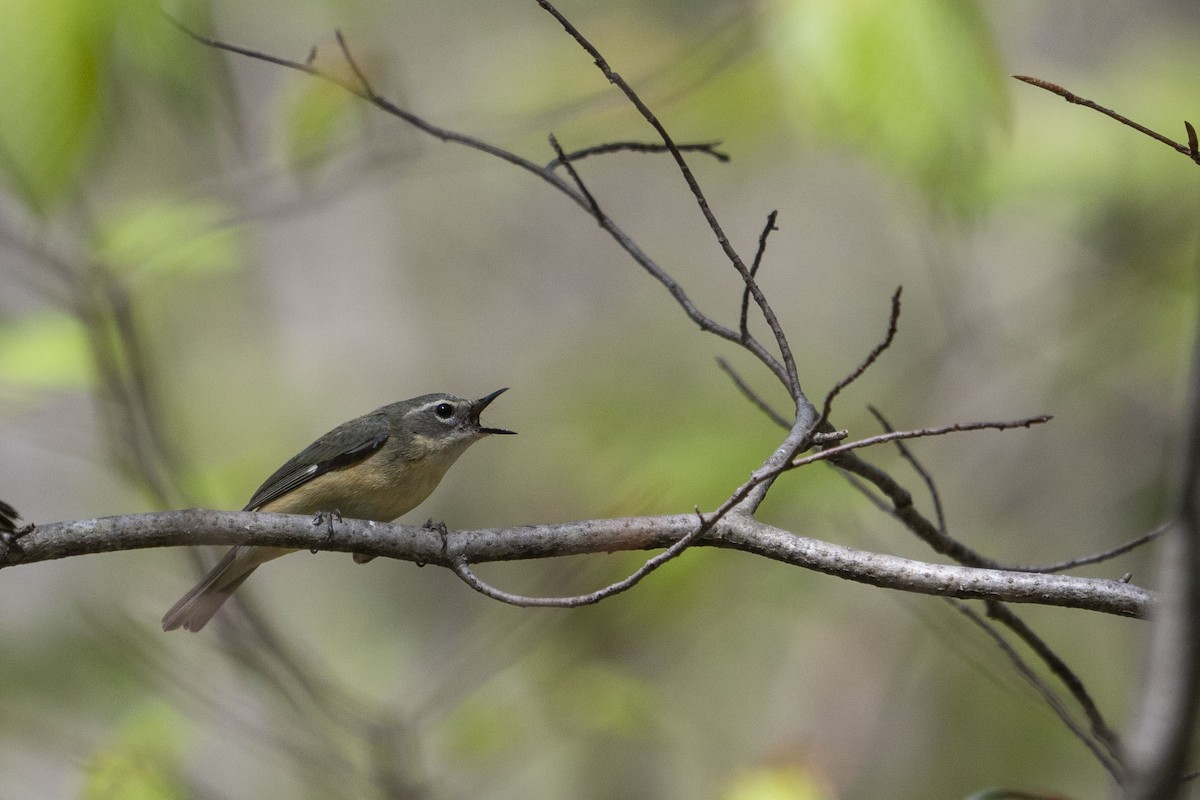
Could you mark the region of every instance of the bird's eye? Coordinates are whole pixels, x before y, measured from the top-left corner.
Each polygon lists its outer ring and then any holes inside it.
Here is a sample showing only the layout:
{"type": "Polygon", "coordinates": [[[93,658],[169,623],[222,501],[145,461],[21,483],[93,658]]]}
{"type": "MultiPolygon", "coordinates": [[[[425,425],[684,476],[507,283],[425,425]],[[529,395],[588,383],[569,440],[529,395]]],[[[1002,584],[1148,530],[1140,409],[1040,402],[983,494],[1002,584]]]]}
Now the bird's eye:
{"type": "Polygon", "coordinates": [[[452,404],[443,402],[434,407],[434,413],[441,419],[448,419],[452,417],[455,410],[452,404]]]}

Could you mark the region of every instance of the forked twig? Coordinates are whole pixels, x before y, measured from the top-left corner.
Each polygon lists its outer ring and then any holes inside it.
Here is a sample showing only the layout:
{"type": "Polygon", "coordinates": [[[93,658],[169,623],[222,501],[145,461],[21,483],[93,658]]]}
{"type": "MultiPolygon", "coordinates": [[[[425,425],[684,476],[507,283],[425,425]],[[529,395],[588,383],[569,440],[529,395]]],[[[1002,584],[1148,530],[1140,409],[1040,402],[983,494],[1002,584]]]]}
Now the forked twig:
{"type": "Polygon", "coordinates": [[[548,0],[537,0],[538,4],[555,18],[564,29],[589,55],[608,81],[616,86],[662,139],[694,197],[701,212],[727,258],[741,276],[775,337],[786,376],[785,385],[798,405],[802,406],[808,403],[801,388],[794,357],[779,320],[739,254],[735,250],[709,205],[707,198],[671,135],[637,93],[611,66],[595,46],[548,0]]]}

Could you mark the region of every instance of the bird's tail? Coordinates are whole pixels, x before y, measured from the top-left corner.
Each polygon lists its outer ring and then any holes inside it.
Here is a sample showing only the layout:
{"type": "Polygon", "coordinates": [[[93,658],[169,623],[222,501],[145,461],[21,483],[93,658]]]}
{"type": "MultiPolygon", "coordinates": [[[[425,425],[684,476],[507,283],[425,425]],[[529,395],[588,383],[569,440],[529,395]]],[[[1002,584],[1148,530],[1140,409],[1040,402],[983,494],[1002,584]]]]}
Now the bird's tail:
{"type": "Polygon", "coordinates": [[[231,548],[204,578],[173,605],[163,618],[162,627],[166,631],[182,628],[193,632],[202,629],[224,603],[257,567],[268,559],[291,551],[269,548],[236,546],[231,548]]]}

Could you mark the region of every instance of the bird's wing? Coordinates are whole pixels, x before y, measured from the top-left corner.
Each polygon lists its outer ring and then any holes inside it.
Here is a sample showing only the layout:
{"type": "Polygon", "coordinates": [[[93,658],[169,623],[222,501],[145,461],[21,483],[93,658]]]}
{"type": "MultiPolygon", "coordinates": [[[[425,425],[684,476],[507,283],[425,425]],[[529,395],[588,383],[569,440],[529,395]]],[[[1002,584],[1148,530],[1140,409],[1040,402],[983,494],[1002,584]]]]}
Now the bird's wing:
{"type": "Polygon", "coordinates": [[[261,485],[243,510],[253,511],[283,496],[326,472],[346,467],[366,458],[383,446],[389,437],[389,423],[384,414],[371,414],[339,426],[314,442],[282,466],[261,485]]]}
{"type": "Polygon", "coordinates": [[[18,513],[13,507],[0,500],[0,532],[16,533],[16,522],[19,517],[18,513]]]}

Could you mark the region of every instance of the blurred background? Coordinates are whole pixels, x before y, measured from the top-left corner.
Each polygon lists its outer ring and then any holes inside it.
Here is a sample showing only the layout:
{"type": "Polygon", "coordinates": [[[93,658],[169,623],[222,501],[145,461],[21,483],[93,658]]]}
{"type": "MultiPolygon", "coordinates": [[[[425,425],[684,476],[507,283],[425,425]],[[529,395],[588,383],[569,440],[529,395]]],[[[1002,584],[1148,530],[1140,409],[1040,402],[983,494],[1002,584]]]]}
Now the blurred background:
{"type": "MultiPolygon", "coordinates": [[[[275,467],[332,426],[391,401],[437,390],[473,397],[510,386],[486,418],[521,435],[476,445],[408,522],[434,517],[457,529],[716,507],[781,438],[714,364],[723,355],[780,408],[787,398],[745,354],[701,332],[581,211],[538,180],[495,159],[426,137],[322,82],[198,45],[141,0],[5,0],[0,55],[0,496],[36,523],[182,507],[239,508],[275,467]]],[[[780,210],[760,279],[790,335],[806,391],[819,398],[881,338],[893,288],[905,286],[898,342],[837,404],[833,421],[857,437],[878,432],[869,403],[902,428],[1053,413],[1048,427],[924,440],[913,448],[938,482],[952,533],[999,561],[1040,564],[1105,549],[1157,526],[1171,501],[1195,316],[1198,194],[1195,167],[1162,145],[1008,76],[1027,73],[1062,85],[1182,141],[1184,118],[1200,123],[1200,8],[1192,0],[1019,2],[830,0],[562,2],[562,10],[640,92],[679,141],[720,141],[731,162],[689,158],[732,242],[749,259],[769,211],[780,210]]],[[[217,624],[196,635],[161,633],[160,615],[197,578],[196,556],[181,549],[108,554],[3,570],[0,589],[0,797],[726,798],[733,800],[966,797],[993,786],[1092,798],[1108,792],[1105,772],[1023,683],[997,649],[944,602],[851,584],[737,553],[693,550],[630,592],[585,610],[514,609],[475,595],[447,571],[381,560],[359,567],[340,554],[294,555],[262,569],[242,592],[275,637],[270,647],[217,624]]],[[[348,75],[333,38],[340,28],[376,90],[427,119],[545,163],[552,131],[567,149],[654,136],[567,35],[533,0],[410,2],[181,3],[165,10],[193,29],[243,45],[348,75]]],[[[667,157],[621,153],[579,164],[599,202],[714,318],[736,325],[741,287],[667,157]]],[[[919,558],[934,557],[830,470],[814,466],[776,483],[761,517],[803,535],[919,558]]],[[[1075,610],[1019,611],[1075,666],[1115,725],[1128,714],[1144,626],[1075,610]]],[[[640,554],[481,566],[482,576],[514,592],[588,592],[636,567],[640,554]]],[[[1151,551],[1081,572],[1153,585],[1151,551]]],[[[870,452],[932,508],[917,477],[891,449],[870,452]]]]}

